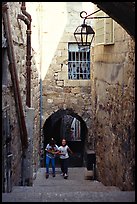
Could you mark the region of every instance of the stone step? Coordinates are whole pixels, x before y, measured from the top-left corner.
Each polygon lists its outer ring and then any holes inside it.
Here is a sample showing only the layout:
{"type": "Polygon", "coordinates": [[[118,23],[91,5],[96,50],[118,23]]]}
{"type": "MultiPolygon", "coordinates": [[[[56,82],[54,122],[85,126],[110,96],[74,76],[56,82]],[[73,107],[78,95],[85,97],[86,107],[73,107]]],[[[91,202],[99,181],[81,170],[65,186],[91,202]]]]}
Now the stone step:
{"type": "Polygon", "coordinates": [[[11,193],[3,193],[2,196],[2,202],[72,202],[107,202],[111,202],[115,201],[122,202],[134,202],[135,200],[135,192],[126,192],[120,191],[120,189],[114,186],[104,186],[101,182],[94,180],[89,180],[85,179],[85,168],[81,167],[77,167],[79,168],[69,168],[68,179],[64,179],[60,174],[60,169],[56,167],[56,177],[52,177],[52,173],[50,168],[50,174],[48,179],[45,178],[45,168],[40,168],[37,173],[36,175],[36,179],[34,181],[33,186],[14,186],[11,193]]]}
{"type": "MultiPolygon", "coordinates": [[[[45,168],[41,168],[38,170],[36,179],[34,181],[33,186],[34,188],[38,186],[45,186],[47,190],[51,188],[56,187],[55,191],[56,190],[61,188],[58,186],[64,186],[63,191],[70,189],[71,190],[73,185],[73,189],[76,190],[81,189],[81,190],[104,191],[111,191],[111,190],[115,191],[120,191],[120,189],[114,186],[105,186],[100,182],[99,181],[85,178],[85,174],[87,174],[87,172],[86,168],[82,167],[77,167],[79,168],[69,168],[68,177],[68,179],[67,180],[63,178],[64,177],[59,174],[61,173],[59,168],[56,169],[56,177],[52,177],[52,172],[50,168],[50,174],[48,179],[45,178],[45,168]]],[[[91,176],[90,178],[92,178],[91,176]]]]}

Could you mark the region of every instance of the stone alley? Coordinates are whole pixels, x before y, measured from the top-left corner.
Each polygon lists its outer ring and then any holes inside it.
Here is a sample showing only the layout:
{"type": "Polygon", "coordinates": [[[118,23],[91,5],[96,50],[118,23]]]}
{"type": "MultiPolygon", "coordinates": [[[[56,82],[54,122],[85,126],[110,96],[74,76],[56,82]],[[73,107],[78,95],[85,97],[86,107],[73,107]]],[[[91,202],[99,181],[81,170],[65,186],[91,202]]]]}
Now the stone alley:
{"type": "MultiPolygon", "coordinates": [[[[9,202],[68,202],[88,202],[114,202],[135,202],[135,196],[135,2],[93,2],[2,2],[2,202],[9,202]],[[46,146],[50,143],[52,137],[57,146],[62,149],[62,139],[66,140],[65,152],[70,149],[66,154],[65,159],[69,156],[69,179],[62,178],[60,174],[60,155],[56,155],[56,177],[45,178],[45,172],[47,152],[46,146]]],[[[50,151],[54,154],[53,146],[50,151]]]]}
{"type": "Polygon", "coordinates": [[[114,186],[104,186],[101,182],[94,180],[85,180],[85,169],[84,167],[80,167],[78,168],[69,168],[69,176],[67,180],[63,178],[60,174],[60,170],[58,167],[56,170],[56,177],[52,177],[52,175],[51,174],[47,180],[45,177],[45,168],[40,168],[37,173],[36,179],[35,179],[32,187],[28,186],[14,186],[12,192],[10,193],[3,193],[2,198],[2,202],[135,202],[135,191],[122,191],[118,188],[114,186]]]}

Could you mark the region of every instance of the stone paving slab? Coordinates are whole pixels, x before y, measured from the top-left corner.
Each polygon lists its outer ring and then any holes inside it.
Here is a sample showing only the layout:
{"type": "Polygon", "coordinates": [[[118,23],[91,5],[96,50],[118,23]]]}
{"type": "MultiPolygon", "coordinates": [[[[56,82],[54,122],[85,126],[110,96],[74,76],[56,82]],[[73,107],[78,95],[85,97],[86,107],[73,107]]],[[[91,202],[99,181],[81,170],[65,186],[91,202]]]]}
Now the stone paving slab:
{"type": "Polygon", "coordinates": [[[80,191],[74,192],[76,191],[62,193],[61,191],[60,193],[54,192],[44,192],[44,193],[40,191],[29,191],[25,193],[24,192],[16,194],[14,193],[9,193],[5,195],[2,195],[2,202],[135,202],[135,193],[133,192],[112,192],[114,191],[106,192],[88,192],[80,191]]]}
{"type": "Polygon", "coordinates": [[[38,170],[36,178],[32,187],[25,186],[14,186],[12,192],[10,193],[3,193],[2,196],[2,202],[135,202],[135,192],[133,191],[120,191],[120,189],[114,186],[105,186],[100,182],[93,180],[85,180],[84,178],[84,174],[85,168],[81,168],[77,167],[79,168],[70,168],[69,171],[69,175],[68,179],[64,179],[60,174],[60,170],[58,167],[56,170],[56,177],[52,177],[52,175],[51,174],[47,180],[45,177],[45,168],[41,168],[38,170]]]}

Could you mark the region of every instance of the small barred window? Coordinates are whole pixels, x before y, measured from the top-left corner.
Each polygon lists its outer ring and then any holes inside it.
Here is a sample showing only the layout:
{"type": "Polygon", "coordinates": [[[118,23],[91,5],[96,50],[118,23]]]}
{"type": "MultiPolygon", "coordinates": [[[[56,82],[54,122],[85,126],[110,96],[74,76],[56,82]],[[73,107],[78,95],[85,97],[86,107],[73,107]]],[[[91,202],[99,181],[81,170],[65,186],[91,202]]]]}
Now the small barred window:
{"type": "Polygon", "coordinates": [[[90,48],[85,46],[84,46],[79,49],[78,50],[78,45],[74,43],[69,43],[68,56],[68,79],[77,80],[89,80],[90,78],[90,48]]]}

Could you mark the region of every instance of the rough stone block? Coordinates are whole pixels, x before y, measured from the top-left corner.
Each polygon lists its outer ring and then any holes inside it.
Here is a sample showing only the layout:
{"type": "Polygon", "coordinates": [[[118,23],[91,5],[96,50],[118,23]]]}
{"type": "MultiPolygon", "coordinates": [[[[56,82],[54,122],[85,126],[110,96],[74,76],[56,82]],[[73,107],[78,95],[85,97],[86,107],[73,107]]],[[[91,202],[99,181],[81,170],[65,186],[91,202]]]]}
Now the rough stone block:
{"type": "Polygon", "coordinates": [[[87,170],[87,168],[85,168],[85,171],[84,176],[85,180],[90,180],[94,178],[94,174],[93,170],[87,170]]]}

